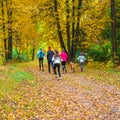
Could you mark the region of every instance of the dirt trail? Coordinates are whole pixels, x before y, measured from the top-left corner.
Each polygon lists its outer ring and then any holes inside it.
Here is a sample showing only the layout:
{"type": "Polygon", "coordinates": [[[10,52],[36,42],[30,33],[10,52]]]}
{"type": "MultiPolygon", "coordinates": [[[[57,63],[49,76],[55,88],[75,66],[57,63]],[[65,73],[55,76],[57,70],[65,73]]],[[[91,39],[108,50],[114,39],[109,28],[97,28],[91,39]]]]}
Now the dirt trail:
{"type": "MultiPolygon", "coordinates": [[[[26,70],[32,73],[36,76],[37,87],[34,92],[38,91],[41,93],[39,97],[42,101],[44,98],[45,106],[44,111],[39,110],[41,109],[36,109],[35,113],[40,115],[37,118],[35,115],[34,119],[39,120],[39,119],[48,120],[120,120],[120,88],[119,88],[115,86],[101,83],[91,80],[89,77],[76,74],[66,73],[68,74],[62,74],[62,80],[60,80],[56,79],[54,75],[46,72],[39,71],[37,67],[28,67],[24,70],[26,70]],[[39,84],[42,84],[42,87],[39,88],[39,84]],[[41,114],[38,113],[43,113],[41,114]]],[[[38,108],[41,107],[39,101],[38,103],[38,108]]],[[[34,97],[37,98],[37,96],[34,97]]]]}

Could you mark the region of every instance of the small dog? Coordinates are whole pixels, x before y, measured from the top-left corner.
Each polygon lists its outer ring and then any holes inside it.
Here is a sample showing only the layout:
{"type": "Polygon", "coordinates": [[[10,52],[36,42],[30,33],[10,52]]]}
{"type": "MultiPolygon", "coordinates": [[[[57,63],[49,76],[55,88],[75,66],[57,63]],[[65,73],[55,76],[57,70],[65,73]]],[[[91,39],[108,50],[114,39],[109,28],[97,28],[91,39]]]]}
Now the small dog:
{"type": "Polygon", "coordinates": [[[70,62],[70,65],[69,63],[71,71],[74,72],[75,72],[76,65],[72,62],[70,62]]]}

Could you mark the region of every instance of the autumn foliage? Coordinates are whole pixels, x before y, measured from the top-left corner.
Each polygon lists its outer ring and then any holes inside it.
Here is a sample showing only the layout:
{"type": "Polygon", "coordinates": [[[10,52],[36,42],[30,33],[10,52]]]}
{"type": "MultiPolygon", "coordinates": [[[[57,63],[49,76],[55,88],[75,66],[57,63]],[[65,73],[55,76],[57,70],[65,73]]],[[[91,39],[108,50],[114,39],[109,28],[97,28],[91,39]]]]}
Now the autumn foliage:
{"type": "MultiPolygon", "coordinates": [[[[118,51],[119,49],[119,42],[111,42],[110,37],[102,37],[109,33],[104,32],[109,25],[109,29],[111,29],[110,25],[113,20],[111,19],[111,15],[109,14],[110,10],[111,4],[109,0],[95,0],[91,1],[79,0],[70,0],[72,1],[66,0],[61,1],[59,0],[31,0],[27,1],[23,0],[18,1],[14,0],[0,0],[0,27],[1,25],[0,34],[0,51],[3,58],[1,61],[27,61],[31,59],[34,60],[37,50],[42,46],[46,52],[48,45],[53,46],[53,49],[57,47],[60,49],[63,48],[68,52],[70,61],[71,59],[75,60],[77,51],[81,51],[88,52],[95,46],[100,46],[103,52],[106,52],[103,47],[107,44],[113,46],[108,49],[108,54],[106,55],[105,62],[107,59],[107,62],[112,59],[117,60],[114,62],[118,63],[120,56],[118,51]],[[111,56],[108,61],[108,59],[109,51],[111,56]],[[115,50],[111,48],[115,48],[115,50]]],[[[117,10],[119,7],[119,1],[115,3],[117,10]]],[[[93,59],[95,56],[94,54],[93,56],[88,56],[93,59]]],[[[117,18],[119,18],[118,14],[116,13],[117,18]]],[[[117,24],[120,21],[117,19],[117,24]]],[[[113,4],[114,0],[112,3],[113,4]]]]}

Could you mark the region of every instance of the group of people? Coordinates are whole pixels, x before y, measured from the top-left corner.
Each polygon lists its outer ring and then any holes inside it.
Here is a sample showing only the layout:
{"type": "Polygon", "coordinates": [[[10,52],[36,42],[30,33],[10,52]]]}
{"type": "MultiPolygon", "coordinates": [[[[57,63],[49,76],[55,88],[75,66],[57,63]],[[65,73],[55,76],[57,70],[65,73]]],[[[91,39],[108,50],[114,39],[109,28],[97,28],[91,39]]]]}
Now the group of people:
{"type": "MultiPolygon", "coordinates": [[[[66,63],[68,59],[68,55],[66,51],[65,51],[63,47],[61,54],[60,52],[59,54],[59,52],[56,48],[53,52],[51,49],[51,47],[48,47],[47,56],[48,68],[48,72],[51,73],[51,67],[52,69],[53,70],[56,77],[56,78],[59,77],[61,79],[60,65],[62,64],[62,69],[63,73],[66,73],[67,71],[66,67],[66,63]]],[[[40,70],[44,71],[44,63],[43,65],[44,57],[45,55],[43,50],[42,49],[41,47],[37,54],[37,56],[39,60],[39,66],[40,70]]],[[[83,54],[82,52],[79,57],[77,59],[79,60],[80,64],[81,71],[83,71],[84,66],[84,62],[86,59],[83,54]]]]}
{"type": "MultiPolygon", "coordinates": [[[[61,79],[60,66],[61,63],[62,65],[62,69],[63,73],[67,72],[66,67],[66,63],[68,59],[68,56],[65,50],[63,48],[61,53],[59,53],[59,52],[56,48],[53,52],[51,49],[51,47],[48,47],[47,56],[48,68],[48,72],[51,73],[51,67],[52,69],[53,70],[55,75],[61,79]]],[[[37,54],[37,56],[39,60],[39,66],[40,70],[44,71],[44,66],[43,62],[44,58],[44,52],[40,47],[40,49],[37,54]]]]}

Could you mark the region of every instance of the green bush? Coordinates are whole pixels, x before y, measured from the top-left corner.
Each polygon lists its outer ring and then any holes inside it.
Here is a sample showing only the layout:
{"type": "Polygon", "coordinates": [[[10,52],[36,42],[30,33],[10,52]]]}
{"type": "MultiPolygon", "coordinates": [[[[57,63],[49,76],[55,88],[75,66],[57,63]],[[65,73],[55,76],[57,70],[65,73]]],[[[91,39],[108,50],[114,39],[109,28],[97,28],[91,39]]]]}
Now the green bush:
{"type": "Polygon", "coordinates": [[[25,55],[27,54],[21,53],[19,55],[18,53],[18,58],[17,59],[22,62],[28,62],[29,60],[29,58],[25,55]]]}
{"type": "Polygon", "coordinates": [[[25,53],[19,53],[17,50],[13,49],[12,57],[14,61],[27,62],[29,61],[29,59],[25,53]]]}
{"type": "Polygon", "coordinates": [[[108,44],[104,44],[103,46],[96,45],[98,46],[92,47],[90,48],[89,52],[89,56],[95,60],[93,61],[100,61],[98,62],[108,61],[111,57],[111,46],[108,42],[108,44]]]}
{"type": "Polygon", "coordinates": [[[118,49],[118,57],[120,63],[120,46],[118,49]]]}

